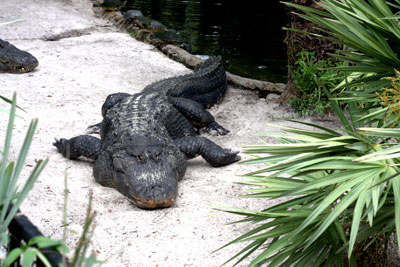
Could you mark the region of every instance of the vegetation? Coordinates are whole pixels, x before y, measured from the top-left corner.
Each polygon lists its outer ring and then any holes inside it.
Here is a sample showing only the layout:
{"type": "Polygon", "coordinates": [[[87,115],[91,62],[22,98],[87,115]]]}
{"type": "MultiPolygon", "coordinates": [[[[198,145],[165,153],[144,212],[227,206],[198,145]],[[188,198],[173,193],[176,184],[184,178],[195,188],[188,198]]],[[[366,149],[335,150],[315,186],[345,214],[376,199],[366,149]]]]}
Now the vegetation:
{"type": "Polygon", "coordinates": [[[388,244],[394,234],[397,244],[400,239],[400,129],[390,127],[399,126],[400,80],[394,71],[400,62],[396,53],[400,43],[400,27],[395,12],[400,10],[400,1],[367,0],[320,0],[323,10],[285,3],[304,12],[298,15],[319,25],[319,30],[329,35],[329,39],[347,47],[333,56],[346,63],[342,66],[336,66],[335,70],[348,72],[348,78],[337,86],[336,93],[341,93],[340,97],[332,98],[332,91],[324,90],[344,128],[338,131],[312,124],[301,123],[318,130],[306,130],[298,128],[280,126],[285,131],[277,134],[265,133],[277,139],[280,143],[246,147],[246,153],[255,157],[242,164],[265,164],[262,169],[244,175],[248,180],[241,183],[255,186],[245,197],[280,199],[280,203],[261,211],[234,209],[229,212],[245,216],[240,222],[252,222],[256,224],[254,229],[227,244],[247,242],[246,246],[229,260],[240,262],[254,253],[259,254],[252,258],[250,267],[266,263],[270,266],[341,266],[347,261],[352,266],[385,266],[388,255],[388,244]],[[346,105],[346,109],[342,111],[340,103],[346,105]]]}
{"type": "MultiPolygon", "coordinates": [[[[24,184],[18,184],[18,181],[38,122],[35,118],[31,123],[17,161],[13,161],[9,162],[8,156],[11,144],[14,121],[16,114],[16,96],[14,93],[12,101],[2,96],[0,98],[12,105],[10,111],[3,109],[1,111],[9,113],[9,121],[6,133],[5,144],[1,152],[2,157],[0,164],[0,234],[0,248],[6,247],[9,243],[11,233],[8,232],[8,226],[37,179],[49,160],[39,160],[28,178],[24,184]]],[[[9,252],[0,259],[1,266],[11,266],[21,257],[21,266],[32,266],[39,259],[44,266],[52,266],[41,251],[43,249],[52,249],[57,251],[63,255],[64,262],[62,266],[67,266],[66,261],[66,255],[69,251],[62,240],[55,240],[42,236],[37,236],[28,241],[26,244],[22,243],[20,247],[15,248],[9,252]]],[[[94,253],[87,254],[90,242],[94,229],[93,222],[95,214],[92,208],[92,195],[90,194],[85,222],[82,233],[75,250],[71,261],[68,266],[93,266],[98,265],[103,262],[97,261],[94,253]]],[[[66,219],[67,207],[67,185],[65,179],[65,185],[64,224],[67,225],[66,219]]],[[[67,227],[64,227],[64,240],[66,239],[67,231],[67,227]]]]}
{"type": "MultiPolygon", "coordinates": [[[[8,126],[6,132],[5,143],[1,153],[2,156],[0,166],[0,204],[1,208],[0,213],[0,247],[6,246],[9,242],[9,238],[8,227],[11,221],[17,212],[20,206],[33,186],[36,180],[47,163],[48,160],[39,160],[27,180],[22,185],[17,183],[25,161],[33,135],[37,125],[37,120],[35,119],[31,122],[17,161],[9,161],[9,152],[11,145],[11,141],[16,110],[16,96],[14,93],[10,112],[8,126]]],[[[31,251],[27,251],[28,256],[31,251]]],[[[31,242],[39,242],[38,240],[31,242]]]]}
{"type": "MultiPolygon", "coordinates": [[[[257,146],[247,146],[246,153],[259,156],[242,164],[266,164],[266,168],[244,175],[251,180],[242,183],[257,186],[245,197],[268,198],[282,198],[283,202],[260,212],[252,211],[231,211],[234,213],[247,216],[244,220],[262,224],[251,231],[241,236],[229,244],[246,241],[251,242],[236,257],[243,255],[246,257],[260,247],[264,246],[263,251],[253,260],[251,266],[269,262],[271,267],[279,264],[290,266],[295,263],[299,266],[340,266],[344,256],[348,256],[351,264],[355,266],[356,262],[370,252],[361,253],[372,245],[379,248],[386,243],[399,225],[400,214],[400,179],[399,160],[400,144],[388,142],[377,142],[382,138],[400,138],[400,129],[376,129],[366,128],[345,135],[320,126],[307,124],[323,131],[322,132],[289,127],[282,127],[286,132],[278,134],[264,134],[276,138],[282,143],[257,146]],[[364,247],[358,247],[363,242],[364,247]],[[354,253],[355,245],[358,251],[354,253]]],[[[383,263],[386,257],[373,260],[383,263]]]]}
{"type": "MultiPolygon", "coordinates": [[[[84,267],[99,266],[104,262],[96,259],[96,255],[93,251],[87,255],[90,243],[95,229],[94,220],[97,212],[93,211],[92,202],[93,193],[90,191],[89,198],[89,205],[88,203],[87,211],[82,233],[74,251],[74,254],[70,263],[69,266],[74,267],[84,267]]],[[[66,240],[67,234],[67,200],[68,196],[67,177],[65,177],[64,205],[64,235],[63,239],[66,240]]],[[[64,252],[64,266],[68,266],[65,263],[66,256],[65,254],[69,251],[60,251],[64,252]]]]}
{"type": "MultiPolygon", "coordinates": [[[[340,100],[355,105],[352,109],[359,118],[372,113],[382,111],[376,101],[376,93],[386,87],[390,86],[390,81],[382,78],[395,76],[395,68],[399,67],[400,61],[396,52],[400,47],[400,29],[397,19],[396,11],[400,10],[400,1],[368,0],[369,1],[351,0],[347,1],[323,0],[318,3],[323,9],[315,9],[292,3],[284,3],[301,11],[297,15],[318,25],[320,31],[326,34],[328,39],[341,45],[344,48],[331,55],[337,59],[343,61],[345,65],[336,67],[337,70],[346,72],[349,76],[348,80],[340,86],[340,90],[343,96],[340,100]]],[[[375,122],[381,123],[380,127],[386,127],[380,116],[375,122]]]]}
{"type": "Polygon", "coordinates": [[[321,113],[330,108],[330,103],[328,98],[325,93],[326,89],[330,90],[336,87],[344,78],[343,74],[332,67],[338,66],[338,63],[334,63],[330,60],[317,60],[315,56],[315,52],[309,52],[303,50],[297,54],[298,59],[295,63],[296,68],[292,70],[291,76],[294,84],[299,94],[292,97],[290,104],[294,107],[296,111],[304,115],[309,115],[315,112],[321,113]]]}

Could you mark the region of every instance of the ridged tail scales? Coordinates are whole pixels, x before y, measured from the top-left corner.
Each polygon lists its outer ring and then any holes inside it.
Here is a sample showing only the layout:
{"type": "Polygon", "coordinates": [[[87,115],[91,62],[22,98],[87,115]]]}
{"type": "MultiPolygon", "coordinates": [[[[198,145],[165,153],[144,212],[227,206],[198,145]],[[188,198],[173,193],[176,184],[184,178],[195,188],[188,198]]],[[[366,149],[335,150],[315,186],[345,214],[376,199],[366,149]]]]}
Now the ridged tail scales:
{"type": "Polygon", "coordinates": [[[174,97],[181,97],[196,101],[201,104],[204,108],[208,108],[219,102],[222,98],[227,89],[225,70],[221,64],[221,56],[216,57],[212,57],[201,63],[196,66],[194,73],[168,78],[151,84],[144,88],[142,92],[145,93],[160,92],[164,92],[168,95],[174,97]]]}
{"type": "Polygon", "coordinates": [[[212,57],[197,65],[193,74],[182,76],[182,80],[173,88],[168,91],[168,95],[175,97],[181,97],[196,101],[201,104],[205,108],[209,108],[220,101],[221,101],[227,89],[226,74],[221,62],[221,56],[216,57],[212,57]]]}

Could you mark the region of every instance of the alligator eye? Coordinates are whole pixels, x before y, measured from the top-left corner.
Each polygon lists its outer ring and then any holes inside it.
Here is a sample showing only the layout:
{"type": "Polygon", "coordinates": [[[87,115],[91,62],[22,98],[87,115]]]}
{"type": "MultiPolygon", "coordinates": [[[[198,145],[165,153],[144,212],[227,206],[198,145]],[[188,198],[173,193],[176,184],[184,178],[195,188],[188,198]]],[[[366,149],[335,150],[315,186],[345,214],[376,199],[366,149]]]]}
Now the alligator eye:
{"type": "Polygon", "coordinates": [[[160,153],[157,153],[153,156],[155,156],[155,159],[159,159],[160,155],[160,153]]]}
{"type": "Polygon", "coordinates": [[[117,158],[114,158],[113,162],[114,168],[117,172],[124,172],[125,170],[124,165],[121,159],[117,158]]]}
{"type": "Polygon", "coordinates": [[[143,162],[144,160],[143,156],[141,155],[137,155],[136,157],[139,162],[143,162]]]}

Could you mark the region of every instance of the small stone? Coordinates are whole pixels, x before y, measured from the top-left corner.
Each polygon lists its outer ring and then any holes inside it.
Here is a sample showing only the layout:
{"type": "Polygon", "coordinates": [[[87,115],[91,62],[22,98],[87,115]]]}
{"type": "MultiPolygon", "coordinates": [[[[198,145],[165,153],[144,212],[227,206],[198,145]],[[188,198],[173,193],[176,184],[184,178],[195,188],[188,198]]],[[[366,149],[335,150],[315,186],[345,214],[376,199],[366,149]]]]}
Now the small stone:
{"type": "Polygon", "coordinates": [[[272,93],[271,93],[267,95],[266,100],[268,102],[275,102],[280,96],[280,95],[272,93]]]}

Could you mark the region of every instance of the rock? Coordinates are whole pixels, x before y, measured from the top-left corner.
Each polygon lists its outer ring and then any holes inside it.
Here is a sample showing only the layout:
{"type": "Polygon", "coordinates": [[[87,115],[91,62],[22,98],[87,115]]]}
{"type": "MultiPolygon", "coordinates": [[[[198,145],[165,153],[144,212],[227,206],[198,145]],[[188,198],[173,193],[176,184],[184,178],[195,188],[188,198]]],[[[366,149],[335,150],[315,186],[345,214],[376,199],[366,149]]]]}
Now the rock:
{"type": "Polygon", "coordinates": [[[192,69],[198,64],[202,62],[203,60],[191,54],[185,50],[176,46],[172,45],[165,45],[165,46],[161,48],[162,52],[166,54],[167,56],[176,61],[181,63],[187,67],[192,68],[192,69]]]}
{"type": "Polygon", "coordinates": [[[226,72],[228,82],[238,86],[246,89],[257,90],[261,90],[273,92],[277,92],[281,93],[285,91],[286,87],[286,84],[280,83],[274,83],[263,81],[247,78],[232,74],[228,72],[226,72]]]}
{"type": "Polygon", "coordinates": [[[266,101],[269,102],[276,102],[277,98],[278,100],[280,96],[281,95],[273,93],[269,93],[266,98],[266,101]]]}

